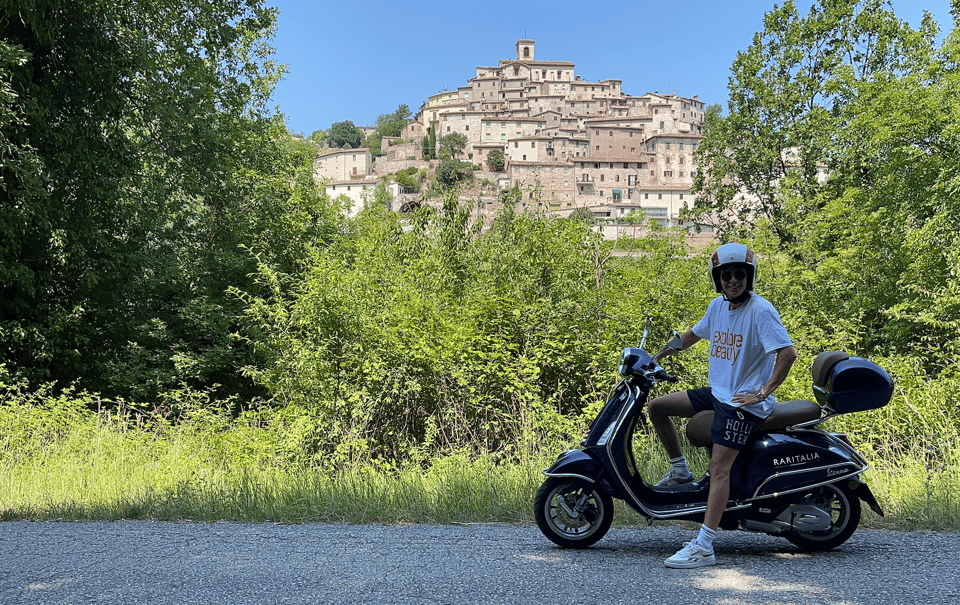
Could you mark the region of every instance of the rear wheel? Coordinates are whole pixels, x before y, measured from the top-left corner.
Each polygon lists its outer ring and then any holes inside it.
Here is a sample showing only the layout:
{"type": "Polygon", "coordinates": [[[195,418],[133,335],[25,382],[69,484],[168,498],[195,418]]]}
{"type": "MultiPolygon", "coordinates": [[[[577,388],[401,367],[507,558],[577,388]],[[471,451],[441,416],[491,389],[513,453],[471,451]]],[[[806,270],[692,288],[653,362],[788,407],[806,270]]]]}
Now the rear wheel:
{"type": "Polygon", "coordinates": [[[536,522],[543,534],[552,541],[562,547],[569,548],[586,548],[601,539],[610,528],[613,517],[613,500],[607,493],[585,480],[550,477],[542,485],[538,491],[534,500],[536,522]]]}
{"type": "Polygon", "coordinates": [[[856,494],[844,483],[830,484],[818,487],[804,495],[801,504],[816,507],[829,514],[832,520],[829,528],[823,531],[793,532],[783,535],[787,540],[801,548],[812,551],[823,551],[835,548],[843,543],[852,536],[858,526],[861,515],[861,503],[856,494]]]}

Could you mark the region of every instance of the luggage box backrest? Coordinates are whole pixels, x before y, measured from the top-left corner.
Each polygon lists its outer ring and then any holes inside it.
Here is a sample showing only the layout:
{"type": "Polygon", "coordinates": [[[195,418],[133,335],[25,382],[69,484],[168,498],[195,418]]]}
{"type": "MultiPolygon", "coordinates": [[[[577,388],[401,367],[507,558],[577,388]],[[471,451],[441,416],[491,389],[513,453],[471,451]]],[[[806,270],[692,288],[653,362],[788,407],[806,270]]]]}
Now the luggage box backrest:
{"type": "Polygon", "coordinates": [[[825,352],[818,356],[811,369],[814,381],[813,390],[818,403],[834,412],[842,414],[880,408],[889,402],[893,393],[893,382],[888,373],[875,363],[860,357],[853,357],[841,352],[825,352]]]}

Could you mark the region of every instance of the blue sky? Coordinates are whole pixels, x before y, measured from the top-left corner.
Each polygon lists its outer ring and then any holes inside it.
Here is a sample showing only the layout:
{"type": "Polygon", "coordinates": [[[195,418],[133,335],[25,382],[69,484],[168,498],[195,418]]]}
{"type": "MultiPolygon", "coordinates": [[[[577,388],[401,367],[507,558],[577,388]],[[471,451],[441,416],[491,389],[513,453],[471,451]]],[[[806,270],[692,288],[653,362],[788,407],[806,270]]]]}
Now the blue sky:
{"type": "MultiPolygon", "coordinates": [[[[267,0],[280,10],[277,36],[272,40],[276,60],[287,65],[289,71],[278,85],[271,101],[285,115],[289,130],[307,135],[344,119],[359,125],[372,125],[380,114],[391,113],[404,103],[415,113],[428,96],[465,85],[477,66],[496,65],[500,59],[515,58],[515,43],[524,38],[536,40],[536,59],[574,62],[576,74],[589,81],[620,79],[625,93],[638,96],[648,92],[673,93],[726,107],[729,70],[737,52],[747,48],[776,0],[630,0],[597,4],[564,0],[483,0],[471,3],[428,0],[422,2],[317,0],[267,0]]],[[[917,28],[924,10],[931,12],[946,32],[952,27],[948,0],[892,0],[897,16],[917,28]]],[[[796,4],[804,14],[812,2],[799,0],[796,4]]]]}

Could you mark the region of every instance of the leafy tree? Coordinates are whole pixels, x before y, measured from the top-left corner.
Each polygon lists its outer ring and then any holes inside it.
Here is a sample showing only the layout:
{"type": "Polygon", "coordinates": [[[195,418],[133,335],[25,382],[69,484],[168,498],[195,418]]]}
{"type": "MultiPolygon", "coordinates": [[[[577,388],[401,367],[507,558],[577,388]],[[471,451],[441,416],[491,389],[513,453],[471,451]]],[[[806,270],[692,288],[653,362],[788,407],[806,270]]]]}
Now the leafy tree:
{"type": "Polygon", "coordinates": [[[731,69],[729,115],[709,120],[709,136],[697,149],[698,172],[693,185],[698,197],[693,213],[699,221],[714,225],[723,236],[743,237],[764,221],[783,245],[791,246],[799,240],[797,211],[812,208],[820,185],[820,167],[829,162],[838,127],[836,109],[846,104],[851,91],[844,74],[850,74],[860,81],[902,69],[903,60],[928,43],[895,18],[888,2],[880,0],[843,0],[815,4],[807,17],[800,16],[792,0],[764,15],[765,31],[757,34],[748,50],[739,53],[731,69]]]}
{"type": "Polygon", "coordinates": [[[440,155],[441,159],[451,158],[456,159],[464,150],[468,142],[466,135],[459,133],[451,133],[440,138],[439,142],[440,146],[440,155]]]}
{"type": "Polygon", "coordinates": [[[705,132],[709,132],[712,122],[721,116],[723,109],[721,104],[712,104],[707,106],[704,119],[704,126],[705,132]]]}
{"type": "Polygon", "coordinates": [[[376,123],[376,132],[382,137],[399,137],[403,127],[410,121],[411,113],[409,108],[406,104],[401,104],[396,111],[390,114],[385,114],[378,117],[376,123]]]}
{"type": "Polygon", "coordinates": [[[473,170],[472,165],[453,159],[442,159],[437,169],[436,178],[437,182],[444,188],[450,188],[473,177],[473,170]]]}
{"type": "Polygon", "coordinates": [[[332,124],[330,128],[327,132],[327,140],[330,146],[334,148],[359,148],[363,139],[363,135],[359,128],[356,127],[352,121],[340,121],[332,124]]]}
{"type": "Polygon", "coordinates": [[[956,33],[937,51],[937,26],[927,14],[917,31],[897,19],[887,1],[845,1],[816,3],[804,18],[790,1],[765,16],[765,31],[757,35],[749,50],[739,54],[732,69],[729,115],[711,120],[707,137],[697,149],[696,203],[693,209],[698,221],[715,224],[724,238],[750,238],[771,252],[787,254],[789,279],[776,282],[794,306],[809,310],[810,316],[823,318],[823,345],[918,354],[917,339],[924,343],[926,363],[941,367],[956,356],[954,343],[960,323],[951,284],[957,237],[947,226],[960,217],[953,190],[956,141],[951,140],[957,115],[956,76],[951,68],[956,33]]]}
{"type": "MultiPolygon", "coordinates": [[[[458,204],[455,194],[446,195],[439,211],[428,207],[408,215],[369,212],[358,215],[356,227],[309,256],[313,270],[285,295],[250,299],[249,313],[269,362],[257,376],[277,398],[309,413],[314,424],[303,449],[315,457],[372,456],[394,459],[418,452],[474,445],[511,451],[519,444],[573,425],[560,414],[573,414],[605,395],[610,381],[595,378],[598,367],[609,368],[624,343],[638,340],[636,317],[651,315],[636,305],[648,305],[664,326],[691,322],[682,306],[667,310],[664,291],[676,280],[687,286],[692,272],[707,290],[698,262],[689,261],[684,250],[653,241],[642,246],[646,254],[635,266],[597,260],[598,235],[582,223],[512,211],[522,192],[518,188],[505,192],[505,206],[487,230],[471,220],[470,208],[458,204]],[[625,282],[637,295],[625,296],[618,292],[625,282]]],[[[702,304],[685,286],[676,300],[690,306],[702,304]]],[[[258,276],[264,284],[278,283],[268,269],[258,276]]]]}
{"type": "Polygon", "coordinates": [[[493,149],[488,153],[486,162],[490,170],[496,172],[502,171],[505,166],[505,157],[503,151],[500,149],[493,149]]]}
{"type": "Polygon", "coordinates": [[[239,368],[251,361],[251,350],[235,339],[239,302],[227,293],[228,288],[249,289],[256,260],[243,246],[287,271],[298,266],[301,240],[318,238],[324,206],[308,176],[312,151],[292,143],[280,119],[267,114],[266,103],[282,69],[268,60],[276,13],[256,0],[163,0],[152,2],[85,0],[23,4],[0,15],[0,147],[4,156],[0,178],[0,361],[11,371],[36,382],[53,380],[116,395],[148,397],[183,384],[203,388],[219,383],[227,393],[254,392],[249,380],[239,375],[239,368]]]}
{"type": "Polygon", "coordinates": [[[324,145],[326,142],[327,135],[326,131],[320,129],[312,132],[307,139],[313,143],[318,147],[324,145]]]}
{"type": "Polygon", "coordinates": [[[596,218],[593,212],[589,208],[583,207],[578,207],[567,217],[571,220],[582,222],[586,224],[591,225],[596,222],[596,218]]]}
{"type": "Polygon", "coordinates": [[[434,126],[430,126],[422,142],[422,158],[425,160],[437,159],[437,140],[434,126]]]}
{"type": "Polygon", "coordinates": [[[383,155],[382,146],[382,139],[385,137],[396,137],[400,136],[402,129],[409,121],[410,111],[407,105],[400,105],[396,111],[390,114],[386,114],[380,115],[377,119],[374,132],[364,139],[363,144],[365,147],[369,148],[374,156],[383,155]]]}
{"type": "Polygon", "coordinates": [[[420,182],[413,176],[418,170],[414,167],[398,171],[394,176],[395,181],[399,184],[406,190],[412,192],[417,192],[420,188],[420,182]]]}

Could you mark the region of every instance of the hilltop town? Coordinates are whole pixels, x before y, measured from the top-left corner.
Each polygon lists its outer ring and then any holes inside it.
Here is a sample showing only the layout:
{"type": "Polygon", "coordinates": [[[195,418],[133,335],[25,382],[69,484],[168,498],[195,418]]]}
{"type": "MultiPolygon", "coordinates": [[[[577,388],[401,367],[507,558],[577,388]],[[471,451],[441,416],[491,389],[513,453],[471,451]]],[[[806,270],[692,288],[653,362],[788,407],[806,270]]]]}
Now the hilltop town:
{"type": "MultiPolygon", "coordinates": [[[[421,142],[432,127],[437,138],[460,132],[468,142],[461,157],[478,168],[474,182],[486,183],[470,193],[481,209],[496,211],[496,191],[519,184],[524,194],[521,206],[534,207],[565,216],[583,207],[599,219],[643,218],[668,226],[683,226],[679,211],[691,200],[690,191],[696,171],[693,154],[703,136],[705,106],[700,100],[653,92],[634,97],[621,91],[622,80],[584,81],[576,74],[574,62],[536,60],[534,40],[518,40],[515,59],[502,59],[495,67],[480,66],[463,87],[429,97],[397,139],[383,139],[383,156],[374,159],[367,149],[328,150],[317,159],[314,174],[328,182],[328,193],[359,200],[388,175],[404,169],[423,169],[437,164],[423,160],[421,142]],[[491,172],[486,159],[498,149],[505,156],[502,170],[491,172]]],[[[391,189],[395,206],[416,198],[394,183],[391,189]]]]}

